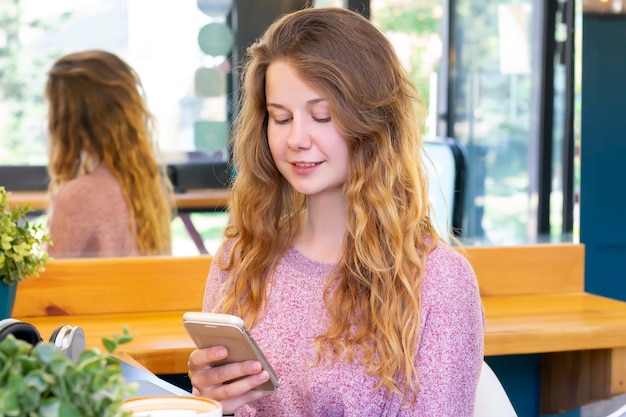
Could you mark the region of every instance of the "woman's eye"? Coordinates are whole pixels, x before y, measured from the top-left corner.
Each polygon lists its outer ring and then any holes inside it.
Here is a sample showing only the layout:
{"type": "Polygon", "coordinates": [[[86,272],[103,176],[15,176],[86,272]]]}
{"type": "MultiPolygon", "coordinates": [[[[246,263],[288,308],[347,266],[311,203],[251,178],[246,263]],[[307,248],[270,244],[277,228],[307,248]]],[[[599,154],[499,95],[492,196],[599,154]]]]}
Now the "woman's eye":
{"type": "Polygon", "coordinates": [[[277,117],[273,118],[275,124],[279,125],[283,125],[288,123],[291,121],[291,117],[277,117]]]}
{"type": "Polygon", "coordinates": [[[312,116],[313,120],[320,123],[327,123],[331,121],[331,117],[330,116],[326,117],[318,117],[312,116]]]}

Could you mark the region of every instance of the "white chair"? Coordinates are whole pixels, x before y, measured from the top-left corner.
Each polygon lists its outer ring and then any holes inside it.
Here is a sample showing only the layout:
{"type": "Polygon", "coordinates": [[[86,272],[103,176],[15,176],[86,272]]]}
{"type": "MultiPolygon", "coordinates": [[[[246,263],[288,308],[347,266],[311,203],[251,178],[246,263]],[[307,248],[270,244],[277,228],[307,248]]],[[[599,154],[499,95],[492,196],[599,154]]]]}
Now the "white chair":
{"type": "Polygon", "coordinates": [[[451,138],[432,137],[425,140],[424,149],[426,160],[427,173],[429,181],[429,198],[434,210],[433,219],[438,231],[445,239],[450,232],[457,237],[462,235],[463,214],[466,177],[466,157],[463,149],[459,143],[451,138]]]}
{"type": "Polygon", "coordinates": [[[518,417],[501,383],[491,368],[483,360],[483,363],[477,389],[474,413],[473,417],[518,417]]]}

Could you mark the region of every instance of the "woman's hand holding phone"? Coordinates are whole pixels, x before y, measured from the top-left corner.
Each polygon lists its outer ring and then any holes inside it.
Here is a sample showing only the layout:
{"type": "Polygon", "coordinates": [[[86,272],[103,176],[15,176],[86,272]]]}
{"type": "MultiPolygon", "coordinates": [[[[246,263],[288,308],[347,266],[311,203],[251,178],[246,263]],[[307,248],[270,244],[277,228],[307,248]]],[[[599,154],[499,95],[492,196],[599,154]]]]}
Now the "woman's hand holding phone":
{"type": "Polygon", "coordinates": [[[193,394],[221,401],[225,415],[250,402],[271,394],[272,391],[259,390],[258,387],[270,380],[270,374],[264,370],[260,362],[255,360],[228,363],[216,366],[209,365],[224,360],[227,356],[227,349],[223,346],[213,346],[194,350],[191,354],[188,361],[189,375],[193,389],[193,394]]]}
{"type": "Polygon", "coordinates": [[[249,402],[268,395],[280,385],[280,379],[245,327],[242,319],[233,315],[223,314],[188,312],[183,315],[183,325],[199,349],[192,352],[188,361],[189,375],[195,394],[220,401],[225,411],[234,410],[249,402]]]}

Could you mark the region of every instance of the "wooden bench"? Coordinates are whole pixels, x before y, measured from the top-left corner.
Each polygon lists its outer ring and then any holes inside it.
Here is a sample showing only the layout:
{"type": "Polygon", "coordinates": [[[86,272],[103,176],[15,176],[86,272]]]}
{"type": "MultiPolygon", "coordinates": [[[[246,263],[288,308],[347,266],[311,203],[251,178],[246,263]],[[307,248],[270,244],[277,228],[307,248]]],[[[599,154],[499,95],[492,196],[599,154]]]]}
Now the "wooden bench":
{"type": "Polygon", "coordinates": [[[56,327],[62,324],[79,325],[84,328],[88,347],[96,347],[103,350],[102,338],[120,334],[126,325],[135,338],[129,344],[120,346],[120,353],[131,356],[156,374],[186,373],[187,359],[194,346],[182,326],[182,314],[186,311],[200,311],[207,277],[212,257],[204,255],[190,257],[151,257],[76,259],[61,259],[53,261],[40,276],[19,283],[13,316],[36,326],[45,340],[56,327]]]}
{"type": "Polygon", "coordinates": [[[52,261],[39,276],[19,283],[13,316],[23,318],[50,316],[98,315],[121,313],[147,313],[201,309],[205,286],[212,257],[207,255],[190,257],[139,257],[117,258],[62,259],[52,261]]]}
{"type": "MultiPolygon", "coordinates": [[[[486,317],[485,356],[541,353],[541,413],[550,414],[567,410],[626,391],[626,303],[584,292],[584,246],[572,243],[508,247],[468,247],[465,251],[477,274],[486,317]]],[[[122,331],[125,324],[136,338],[121,349],[156,374],[187,373],[187,357],[194,347],[182,325],[182,314],[186,311],[200,311],[211,256],[197,256],[187,258],[161,257],[55,260],[40,277],[20,283],[13,316],[37,325],[44,337],[60,324],[81,325],[85,330],[88,346],[101,347],[101,339],[122,331]]]]}
{"type": "Polygon", "coordinates": [[[542,414],[560,413],[599,400],[626,392],[626,303],[587,293],[584,289],[584,244],[548,244],[510,247],[467,247],[467,256],[476,272],[486,315],[485,356],[513,354],[541,353],[541,388],[540,399],[542,414]]]}

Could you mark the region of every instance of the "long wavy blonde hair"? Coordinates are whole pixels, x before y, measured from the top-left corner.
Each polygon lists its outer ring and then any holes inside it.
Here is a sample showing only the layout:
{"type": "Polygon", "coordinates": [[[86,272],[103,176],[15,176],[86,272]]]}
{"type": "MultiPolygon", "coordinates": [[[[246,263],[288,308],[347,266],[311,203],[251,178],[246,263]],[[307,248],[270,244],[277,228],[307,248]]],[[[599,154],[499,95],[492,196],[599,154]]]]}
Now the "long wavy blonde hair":
{"type": "Polygon", "coordinates": [[[423,144],[420,130],[423,119],[423,108],[388,39],[361,15],[340,8],[318,9],[311,8],[280,17],[250,49],[242,74],[243,96],[234,131],[234,163],[237,173],[233,186],[230,207],[232,222],[226,229],[225,236],[234,240],[230,256],[219,267],[230,271],[228,287],[233,289],[220,300],[223,310],[239,313],[252,326],[263,312],[268,281],[275,264],[289,247],[298,229],[298,217],[306,205],[306,198],[296,192],[277,170],[268,146],[265,92],[266,71],[272,61],[285,60],[330,103],[332,121],[347,141],[350,155],[349,172],[344,188],[348,203],[347,222],[342,258],[326,287],[325,300],[332,322],[327,331],[316,338],[317,360],[342,358],[349,361],[359,360],[370,374],[380,376],[380,385],[392,392],[411,395],[415,401],[418,385],[415,358],[419,338],[421,279],[427,255],[440,241],[430,219],[426,172],[421,152],[423,144]]]}
{"type": "Polygon", "coordinates": [[[172,188],[164,169],[156,160],[156,145],[153,140],[154,118],[147,108],[143,88],[139,77],[129,65],[116,55],[102,50],[89,50],[63,56],[56,61],[49,71],[45,92],[49,107],[48,121],[49,161],[48,170],[50,178],[49,192],[53,198],[60,186],[101,164],[107,167],[120,182],[125,200],[130,210],[132,229],[142,254],[171,254],[171,218],[174,206],[172,188]]]}

